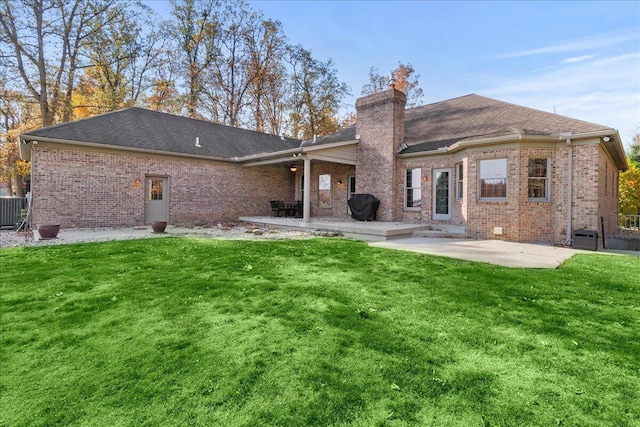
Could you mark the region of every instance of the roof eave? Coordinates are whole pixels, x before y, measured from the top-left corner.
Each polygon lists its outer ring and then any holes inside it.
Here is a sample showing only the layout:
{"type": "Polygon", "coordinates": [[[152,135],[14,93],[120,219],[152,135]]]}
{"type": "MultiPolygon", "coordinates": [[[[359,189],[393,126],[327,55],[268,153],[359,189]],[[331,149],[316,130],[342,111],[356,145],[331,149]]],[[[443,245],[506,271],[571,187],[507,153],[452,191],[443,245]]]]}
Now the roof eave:
{"type": "Polygon", "coordinates": [[[612,137],[612,141],[617,158],[616,165],[621,171],[628,170],[628,165],[625,154],[618,131],[614,129],[604,129],[596,131],[586,132],[572,134],[562,133],[558,133],[546,135],[512,134],[495,137],[475,138],[462,140],[448,146],[436,150],[422,151],[413,153],[397,154],[401,158],[411,158],[449,154],[471,147],[483,146],[513,142],[525,140],[532,141],[541,141],[556,142],[560,140],[564,140],[568,137],[574,140],[594,138],[612,137]]]}
{"type": "Polygon", "coordinates": [[[311,145],[312,146],[302,145],[300,146],[301,152],[310,152],[319,150],[326,149],[334,148],[344,146],[357,144],[361,141],[358,139],[352,139],[354,140],[339,141],[331,143],[327,143],[321,144],[315,146],[311,145]]]}
{"type": "Polygon", "coordinates": [[[19,136],[20,144],[20,155],[23,160],[30,160],[31,154],[31,149],[30,145],[35,142],[44,142],[104,149],[108,149],[153,154],[175,156],[189,158],[197,158],[215,161],[232,162],[237,162],[236,158],[227,158],[212,156],[184,153],[166,151],[131,147],[121,146],[99,143],[95,143],[54,138],[29,135],[30,134],[23,134],[19,136]],[[24,151],[25,157],[22,156],[24,151]]]}
{"type": "Polygon", "coordinates": [[[439,155],[452,153],[469,147],[476,146],[490,145],[511,142],[521,140],[523,134],[512,134],[508,135],[504,135],[496,137],[464,139],[447,146],[435,150],[423,151],[412,153],[398,154],[398,157],[405,158],[411,158],[415,157],[439,155]]]}
{"type": "Polygon", "coordinates": [[[275,152],[255,154],[236,158],[237,162],[244,163],[257,162],[265,160],[276,159],[295,154],[303,154],[320,150],[328,149],[351,145],[359,143],[358,139],[353,140],[341,141],[311,146],[304,145],[305,141],[302,142],[299,147],[275,152]]]}

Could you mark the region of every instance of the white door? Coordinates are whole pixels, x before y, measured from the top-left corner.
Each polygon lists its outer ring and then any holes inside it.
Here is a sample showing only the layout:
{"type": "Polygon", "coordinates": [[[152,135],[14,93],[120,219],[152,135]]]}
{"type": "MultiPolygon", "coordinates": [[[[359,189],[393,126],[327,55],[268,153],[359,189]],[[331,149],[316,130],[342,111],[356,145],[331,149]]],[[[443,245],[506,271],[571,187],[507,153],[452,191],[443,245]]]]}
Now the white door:
{"type": "Polygon", "coordinates": [[[168,178],[164,177],[146,177],[145,188],[145,207],[144,211],[145,217],[145,223],[150,223],[154,221],[168,221],[169,213],[169,191],[168,178]]]}
{"type": "Polygon", "coordinates": [[[451,169],[434,169],[433,174],[433,220],[451,220],[451,169]]]}

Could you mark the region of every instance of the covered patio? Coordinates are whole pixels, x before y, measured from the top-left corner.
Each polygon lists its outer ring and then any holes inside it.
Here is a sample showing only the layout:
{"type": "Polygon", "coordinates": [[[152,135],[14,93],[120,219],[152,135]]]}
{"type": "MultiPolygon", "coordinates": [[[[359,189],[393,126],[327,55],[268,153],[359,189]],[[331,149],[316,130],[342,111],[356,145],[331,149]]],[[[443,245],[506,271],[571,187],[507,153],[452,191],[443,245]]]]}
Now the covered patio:
{"type": "Polygon", "coordinates": [[[290,205],[300,202],[300,216],[305,223],[318,221],[316,217],[325,218],[335,217],[343,221],[348,214],[347,209],[347,200],[352,195],[351,190],[355,185],[356,148],[359,141],[355,134],[355,127],[351,127],[332,135],[302,142],[298,148],[272,153],[255,155],[242,158],[242,165],[248,168],[269,165],[280,165],[290,170],[293,191],[289,199],[281,201],[290,205]]]}

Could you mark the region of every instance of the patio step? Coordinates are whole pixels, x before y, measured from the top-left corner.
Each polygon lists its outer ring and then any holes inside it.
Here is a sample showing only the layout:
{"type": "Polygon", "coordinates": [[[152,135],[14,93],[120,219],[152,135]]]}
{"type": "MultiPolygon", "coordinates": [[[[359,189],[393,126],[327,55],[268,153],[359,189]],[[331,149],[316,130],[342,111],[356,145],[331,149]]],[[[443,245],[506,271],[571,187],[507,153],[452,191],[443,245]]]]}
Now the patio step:
{"type": "Polygon", "coordinates": [[[609,249],[627,250],[634,251],[640,251],[640,235],[634,235],[614,234],[606,239],[606,248],[609,249]]]}
{"type": "Polygon", "coordinates": [[[319,235],[331,235],[337,233],[345,237],[367,241],[383,241],[397,238],[410,237],[414,232],[428,228],[429,224],[414,224],[398,222],[364,221],[357,221],[349,219],[315,218],[306,222],[302,219],[279,217],[239,217],[240,221],[252,223],[304,230],[313,232],[319,235]]]}
{"type": "Polygon", "coordinates": [[[428,229],[414,231],[412,234],[413,237],[442,238],[467,238],[468,235],[466,231],[466,227],[462,226],[453,225],[437,224],[431,224],[428,229]]]}

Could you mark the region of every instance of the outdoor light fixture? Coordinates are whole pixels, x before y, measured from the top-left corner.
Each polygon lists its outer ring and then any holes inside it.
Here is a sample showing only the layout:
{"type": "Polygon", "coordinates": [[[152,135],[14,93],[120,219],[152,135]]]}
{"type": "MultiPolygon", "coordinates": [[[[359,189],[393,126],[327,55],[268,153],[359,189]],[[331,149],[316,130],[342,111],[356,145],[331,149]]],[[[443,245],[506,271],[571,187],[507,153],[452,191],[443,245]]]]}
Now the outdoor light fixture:
{"type": "Polygon", "coordinates": [[[608,136],[604,136],[606,137],[603,137],[603,141],[606,142],[608,142],[612,140],[612,138],[608,136]]]}
{"type": "Polygon", "coordinates": [[[290,167],[289,168],[291,172],[296,172],[297,170],[297,165],[293,163],[292,163],[290,167]]]}
{"type": "Polygon", "coordinates": [[[337,183],[338,185],[342,185],[342,180],[338,180],[337,183]]]}
{"type": "Polygon", "coordinates": [[[138,179],[136,179],[133,184],[133,185],[135,188],[139,188],[141,185],[141,181],[138,179]]]}

